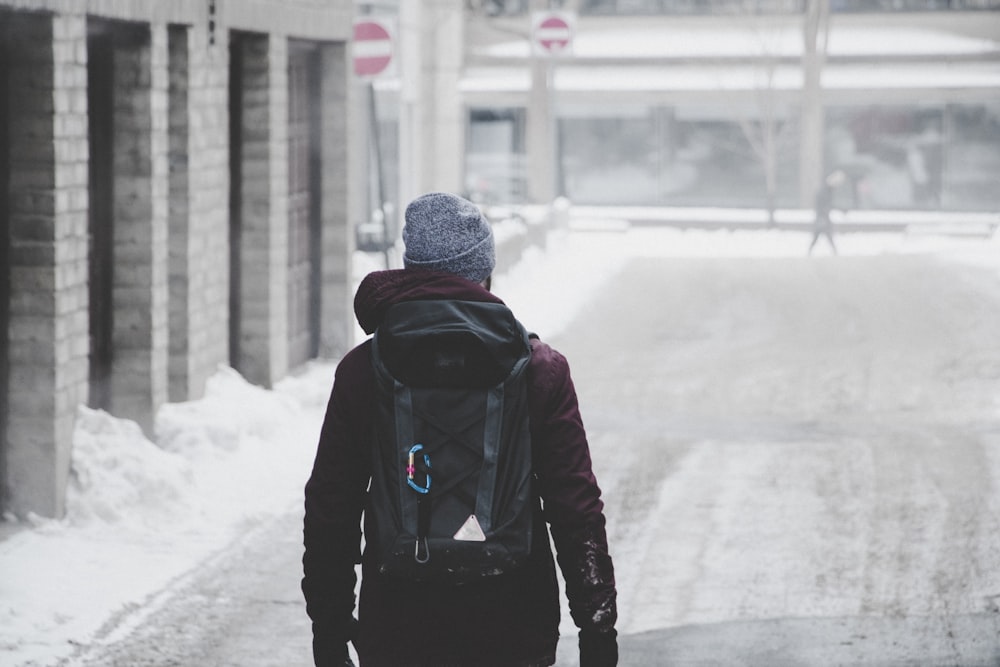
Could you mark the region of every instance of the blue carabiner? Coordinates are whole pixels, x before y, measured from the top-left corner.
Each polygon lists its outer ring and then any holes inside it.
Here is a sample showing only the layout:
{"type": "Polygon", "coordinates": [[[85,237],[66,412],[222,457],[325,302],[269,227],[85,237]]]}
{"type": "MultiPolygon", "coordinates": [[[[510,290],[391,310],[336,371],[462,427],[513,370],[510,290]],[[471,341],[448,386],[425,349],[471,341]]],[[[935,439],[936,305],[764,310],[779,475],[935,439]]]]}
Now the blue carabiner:
{"type": "MultiPolygon", "coordinates": [[[[423,494],[428,494],[431,486],[431,475],[427,471],[425,486],[418,485],[414,480],[416,471],[415,464],[415,454],[423,449],[424,445],[417,443],[410,448],[408,456],[407,475],[407,482],[410,487],[417,492],[423,494]]],[[[429,455],[425,453],[423,456],[425,468],[429,471],[431,467],[431,463],[429,455]]]]}

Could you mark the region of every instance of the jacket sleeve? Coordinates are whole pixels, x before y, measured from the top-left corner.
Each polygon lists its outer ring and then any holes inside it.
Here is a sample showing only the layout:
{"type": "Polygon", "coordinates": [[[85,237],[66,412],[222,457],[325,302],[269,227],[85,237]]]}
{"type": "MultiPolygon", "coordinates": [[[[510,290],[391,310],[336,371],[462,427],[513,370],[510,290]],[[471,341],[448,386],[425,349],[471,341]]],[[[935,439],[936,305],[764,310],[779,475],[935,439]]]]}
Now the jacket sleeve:
{"type": "Polygon", "coordinates": [[[314,657],[317,667],[329,664],[343,665],[347,643],[352,637],[354,627],[355,587],[357,579],[355,565],[360,562],[361,520],[371,466],[365,455],[370,425],[372,381],[366,345],[355,349],[343,359],[337,369],[320,436],[312,473],[305,487],[304,544],[302,589],[306,603],[306,611],[312,621],[314,657]]]}
{"type": "Polygon", "coordinates": [[[536,342],[533,346],[532,409],[532,432],[536,472],[546,520],[550,528],[564,580],[572,618],[583,633],[607,633],[613,631],[617,618],[616,593],[613,563],[609,553],[601,492],[593,472],[590,451],[567,361],[561,354],[544,344],[536,342]]]}

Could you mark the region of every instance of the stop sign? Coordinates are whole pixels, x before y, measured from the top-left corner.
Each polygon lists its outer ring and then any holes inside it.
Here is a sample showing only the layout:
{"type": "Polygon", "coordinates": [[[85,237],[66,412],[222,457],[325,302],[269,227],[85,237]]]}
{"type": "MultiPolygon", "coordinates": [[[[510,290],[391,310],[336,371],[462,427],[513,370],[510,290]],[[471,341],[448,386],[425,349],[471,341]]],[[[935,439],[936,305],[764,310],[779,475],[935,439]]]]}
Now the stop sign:
{"type": "Polygon", "coordinates": [[[572,31],[569,19],[565,15],[554,13],[543,13],[536,18],[534,32],[534,40],[543,52],[555,54],[566,50],[571,41],[572,31]]]}
{"type": "Polygon", "coordinates": [[[356,22],[353,27],[353,42],[352,47],[353,69],[356,75],[363,77],[371,77],[382,73],[388,66],[392,58],[392,43],[390,33],[383,24],[370,19],[363,19],[356,22]]]}

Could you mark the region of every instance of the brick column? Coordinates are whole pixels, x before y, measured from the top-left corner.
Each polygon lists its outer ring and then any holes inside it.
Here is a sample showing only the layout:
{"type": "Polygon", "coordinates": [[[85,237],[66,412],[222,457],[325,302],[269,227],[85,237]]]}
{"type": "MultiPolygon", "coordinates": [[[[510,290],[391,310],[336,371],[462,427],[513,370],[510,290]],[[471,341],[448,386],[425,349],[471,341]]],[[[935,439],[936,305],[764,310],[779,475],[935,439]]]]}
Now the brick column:
{"type": "Polygon", "coordinates": [[[287,41],[281,37],[253,36],[243,37],[237,42],[243,50],[242,91],[241,201],[240,334],[239,371],[251,382],[267,387],[285,375],[288,367],[287,304],[288,207],[287,158],[287,41]]]}
{"type": "Polygon", "coordinates": [[[114,352],[111,377],[111,407],[116,416],[133,419],[151,434],[156,409],[167,400],[168,352],[167,141],[167,37],[165,25],[153,25],[148,32],[136,30],[116,41],[114,53],[114,145],[113,160],[114,182],[114,352]]]}
{"type": "Polygon", "coordinates": [[[353,344],[354,323],[351,259],[353,248],[353,231],[348,218],[349,137],[348,127],[350,79],[348,57],[345,43],[323,45],[320,50],[321,90],[322,110],[321,115],[322,211],[321,216],[322,268],[320,334],[320,355],[335,358],[347,351],[353,344]]]}
{"type": "Polygon", "coordinates": [[[86,22],[83,16],[50,16],[25,14],[5,17],[9,54],[9,105],[10,185],[10,280],[9,367],[6,483],[9,509],[21,516],[31,512],[46,516],[61,516],[64,511],[65,491],[70,465],[73,427],[77,406],[86,401],[88,382],[88,301],[87,282],[88,186],[86,22]]]}
{"type": "Polygon", "coordinates": [[[191,282],[190,309],[191,366],[188,381],[189,399],[203,396],[206,381],[221,365],[229,362],[229,168],[228,49],[222,32],[217,32],[214,45],[209,43],[207,26],[194,26],[189,33],[189,129],[190,225],[191,257],[189,265],[191,282]]]}
{"type": "Polygon", "coordinates": [[[226,105],[220,103],[226,95],[228,61],[225,47],[210,44],[205,26],[184,27],[176,26],[169,29],[170,207],[169,213],[170,273],[170,401],[181,401],[202,397],[208,377],[229,358],[228,329],[229,252],[228,247],[228,120],[226,105]]]}
{"type": "Polygon", "coordinates": [[[198,276],[191,275],[190,266],[193,251],[191,230],[190,127],[189,100],[190,76],[189,29],[182,26],[173,26],[168,29],[169,86],[168,91],[169,144],[168,162],[169,202],[168,222],[169,234],[169,383],[168,396],[171,401],[183,401],[189,396],[192,371],[191,310],[191,298],[200,286],[198,276]]]}

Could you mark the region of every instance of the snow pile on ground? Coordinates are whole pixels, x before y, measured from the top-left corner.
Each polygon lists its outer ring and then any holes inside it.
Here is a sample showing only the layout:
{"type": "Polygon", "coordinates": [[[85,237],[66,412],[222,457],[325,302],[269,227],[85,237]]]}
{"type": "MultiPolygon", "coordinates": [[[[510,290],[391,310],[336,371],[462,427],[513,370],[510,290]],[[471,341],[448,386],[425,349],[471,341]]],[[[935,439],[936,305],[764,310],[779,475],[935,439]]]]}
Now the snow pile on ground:
{"type": "Polygon", "coordinates": [[[271,392],[250,384],[232,369],[221,368],[208,382],[204,399],[165,405],[156,417],[156,445],[148,439],[136,423],[81,406],[75,428],[71,475],[67,491],[67,516],[61,521],[33,519],[34,526],[0,543],[0,662],[6,665],[50,665],[73,652],[75,643],[89,643],[111,629],[116,616],[129,612],[264,519],[286,513],[301,501],[301,489],[308,475],[333,372],[333,362],[316,362],[300,376],[287,378],[271,392]]]}
{"type": "MultiPolygon", "coordinates": [[[[157,416],[154,444],[135,423],[81,407],[76,426],[66,517],[59,521],[38,519],[0,542],[0,662],[11,667],[52,665],[72,653],[76,645],[110,640],[124,617],[257,524],[301,505],[302,486],[308,476],[335,365],[334,361],[315,362],[269,391],[252,385],[231,369],[221,367],[208,383],[204,399],[165,405],[157,416]]],[[[531,249],[513,272],[495,277],[494,291],[509,304],[527,328],[550,340],[561,333],[591,295],[631,258],[645,256],[804,256],[808,235],[777,232],[688,232],[666,229],[629,229],[622,225],[609,225],[604,232],[552,232],[544,249],[531,249]]],[[[1000,270],[1000,240],[859,234],[837,237],[841,253],[938,252],[1000,270]]],[[[370,257],[359,264],[362,272],[382,268],[370,257]]]]}
{"type": "Polygon", "coordinates": [[[141,527],[155,530],[166,523],[179,520],[191,512],[192,499],[186,492],[192,485],[193,471],[192,463],[159,448],[147,439],[136,423],[115,418],[102,411],[79,407],[75,432],[70,483],[67,489],[67,523],[78,526],[134,522],[141,527]]]}
{"type": "Polygon", "coordinates": [[[250,384],[235,371],[224,366],[207,382],[205,395],[201,400],[163,405],[156,418],[156,444],[147,439],[136,423],[80,406],[74,436],[71,477],[68,488],[66,525],[83,528],[102,523],[116,524],[138,532],[161,532],[166,525],[175,530],[197,531],[202,525],[224,526],[257,519],[263,513],[277,513],[288,509],[288,481],[301,481],[302,470],[310,464],[318,432],[316,422],[324,405],[333,369],[332,363],[316,364],[305,376],[287,379],[273,392],[250,384]]]}

